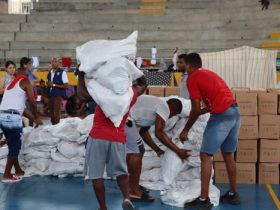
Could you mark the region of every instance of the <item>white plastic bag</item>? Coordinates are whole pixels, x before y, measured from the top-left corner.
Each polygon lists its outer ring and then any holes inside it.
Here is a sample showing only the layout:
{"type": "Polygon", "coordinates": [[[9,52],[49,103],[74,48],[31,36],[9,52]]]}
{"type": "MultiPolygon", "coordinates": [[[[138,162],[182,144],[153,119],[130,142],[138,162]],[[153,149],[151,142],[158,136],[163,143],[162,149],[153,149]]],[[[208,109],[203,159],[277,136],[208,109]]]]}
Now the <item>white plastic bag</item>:
{"type": "Polygon", "coordinates": [[[42,172],[43,172],[47,171],[51,162],[51,160],[49,159],[45,159],[42,158],[38,159],[32,159],[28,161],[26,165],[30,167],[33,167],[37,169],[42,172]]]}
{"type": "Polygon", "coordinates": [[[106,88],[111,90],[116,94],[125,94],[132,85],[132,82],[143,75],[143,74],[132,62],[127,59],[123,57],[119,57],[121,58],[115,58],[111,59],[98,69],[94,75],[94,76],[98,83],[105,87],[106,88]]]}
{"type": "Polygon", "coordinates": [[[77,130],[78,123],[82,120],[78,121],[74,120],[72,121],[63,121],[56,125],[50,128],[49,129],[50,133],[54,136],[62,140],[74,142],[78,140],[80,136],[80,134],[77,130]]]}
{"type": "Polygon", "coordinates": [[[125,94],[121,95],[116,95],[113,91],[106,88],[101,85],[96,81],[93,79],[86,81],[86,85],[89,93],[98,105],[100,106],[106,117],[110,119],[116,127],[119,127],[123,118],[124,115],[128,112],[131,101],[133,96],[133,92],[132,88],[129,88],[129,89],[125,94]]]}
{"type": "Polygon", "coordinates": [[[83,157],[85,156],[85,147],[84,145],[80,145],[76,143],[63,142],[59,144],[57,148],[60,153],[67,158],[68,158],[83,157]]]}
{"type": "Polygon", "coordinates": [[[0,147],[0,159],[6,158],[8,154],[8,147],[6,146],[2,146],[4,147],[0,147]]]}
{"type": "Polygon", "coordinates": [[[23,148],[27,148],[36,146],[47,145],[53,145],[57,144],[60,140],[59,138],[55,137],[42,126],[43,127],[41,127],[34,129],[26,135],[24,136],[23,147],[23,148]]]}
{"type": "Polygon", "coordinates": [[[56,162],[54,161],[50,163],[49,170],[48,169],[49,174],[53,175],[54,176],[71,174],[70,175],[74,174],[81,173],[83,172],[83,166],[79,164],[75,163],[70,163],[56,162]]]}
{"type": "MultiPolygon", "coordinates": [[[[167,149],[162,157],[162,171],[163,181],[164,181],[166,185],[171,185],[174,183],[175,179],[177,176],[183,169],[186,166],[187,162],[186,160],[182,160],[181,157],[180,159],[176,153],[169,149],[167,149]]],[[[177,147],[178,147],[182,149],[186,149],[185,148],[184,144],[180,141],[179,141],[176,143],[177,147]]]]}
{"type": "Polygon", "coordinates": [[[93,122],[94,114],[90,114],[92,115],[89,115],[84,119],[80,122],[78,124],[77,128],[78,132],[82,135],[88,135],[93,126],[93,122]]]}
{"type": "Polygon", "coordinates": [[[79,63],[80,61],[80,70],[85,71],[83,72],[89,73],[98,69],[102,65],[112,58],[127,57],[135,59],[137,50],[137,44],[138,32],[136,31],[129,36],[125,39],[121,40],[100,40],[90,41],[76,48],[76,56],[79,63]]]}

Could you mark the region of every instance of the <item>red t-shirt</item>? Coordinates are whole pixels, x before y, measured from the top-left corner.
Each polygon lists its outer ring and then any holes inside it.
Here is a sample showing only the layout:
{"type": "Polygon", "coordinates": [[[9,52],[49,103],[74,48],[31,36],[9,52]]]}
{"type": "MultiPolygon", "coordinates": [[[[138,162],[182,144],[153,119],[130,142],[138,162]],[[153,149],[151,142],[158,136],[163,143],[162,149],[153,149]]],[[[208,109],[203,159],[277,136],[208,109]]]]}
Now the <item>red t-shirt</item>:
{"type": "MultiPolygon", "coordinates": [[[[100,106],[97,106],[95,110],[94,121],[93,127],[89,135],[93,138],[116,142],[125,143],[126,141],[125,124],[129,114],[129,112],[124,116],[120,125],[118,128],[114,126],[110,119],[106,117],[100,106]]],[[[136,88],[133,88],[133,97],[130,105],[130,109],[136,102],[138,94],[137,93],[136,88]]]]}
{"type": "Polygon", "coordinates": [[[213,72],[209,70],[207,70],[200,68],[189,75],[187,82],[187,86],[190,94],[190,99],[202,99],[206,106],[210,109],[210,113],[215,114],[223,113],[225,111],[233,104],[237,102],[233,97],[231,92],[229,88],[226,84],[223,79],[213,72]]]}

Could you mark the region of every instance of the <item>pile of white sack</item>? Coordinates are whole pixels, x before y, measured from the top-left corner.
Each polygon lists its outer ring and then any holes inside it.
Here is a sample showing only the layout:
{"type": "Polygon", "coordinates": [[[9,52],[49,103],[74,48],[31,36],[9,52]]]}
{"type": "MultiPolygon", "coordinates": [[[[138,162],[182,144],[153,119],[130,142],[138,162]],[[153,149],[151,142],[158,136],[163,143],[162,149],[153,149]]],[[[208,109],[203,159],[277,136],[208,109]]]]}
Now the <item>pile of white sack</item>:
{"type": "MultiPolygon", "coordinates": [[[[50,175],[64,177],[69,175],[74,176],[82,176],[83,174],[85,151],[85,144],[90,130],[93,124],[93,115],[90,115],[83,120],[76,118],[72,118],[62,119],[59,124],[55,125],[42,126],[36,129],[31,127],[24,128],[24,132],[22,138],[22,148],[20,152],[19,159],[21,165],[25,171],[25,176],[42,175],[50,175]]],[[[4,172],[8,150],[7,146],[0,148],[0,173],[4,172]]]]}
{"type": "Polygon", "coordinates": [[[143,76],[143,73],[136,67],[132,61],[136,58],[138,32],[134,31],[128,38],[121,40],[115,40],[111,41],[107,40],[97,40],[88,42],[79,47],[77,47],[76,52],[77,59],[81,64],[79,68],[82,71],[86,73],[86,85],[89,93],[95,101],[101,108],[105,115],[113,122],[116,127],[119,127],[124,115],[128,112],[133,95],[132,84],[135,80],[143,76]]]}

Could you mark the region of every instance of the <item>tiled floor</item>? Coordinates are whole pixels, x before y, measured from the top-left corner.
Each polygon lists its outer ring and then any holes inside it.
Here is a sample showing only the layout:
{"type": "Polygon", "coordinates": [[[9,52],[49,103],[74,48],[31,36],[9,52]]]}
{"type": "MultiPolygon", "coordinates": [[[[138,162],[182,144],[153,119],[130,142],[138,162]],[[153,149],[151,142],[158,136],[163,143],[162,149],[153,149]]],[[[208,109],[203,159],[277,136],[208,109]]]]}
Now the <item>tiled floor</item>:
{"type": "MultiPolygon", "coordinates": [[[[97,210],[97,204],[90,182],[86,182],[81,178],[70,178],[60,179],[52,177],[33,177],[29,178],[26,178],[20,183],[9,185],[0,184],[0,210],[97,210]]],[[[221,205],[214,210],[278,210],[272,199],[265,185],[240,185],[238,188],[242,198],[242,205],[236,206],[221,205]]],[[[109,210],[121,210],[121,195],[114,181],[107,181],[107,201],[109,210]]],[[[158,192],[151,192],[158,198],[154,203],[137,203],[136,206],[138,210],[175,210],[179,208],[163,205],[160,201],[158,192]]],[[[279,184],[272,187],[279,198],[280,192],[279,184]]],[[[218,185],[223,194],[227,189],[225,185],[218,185]]]]}

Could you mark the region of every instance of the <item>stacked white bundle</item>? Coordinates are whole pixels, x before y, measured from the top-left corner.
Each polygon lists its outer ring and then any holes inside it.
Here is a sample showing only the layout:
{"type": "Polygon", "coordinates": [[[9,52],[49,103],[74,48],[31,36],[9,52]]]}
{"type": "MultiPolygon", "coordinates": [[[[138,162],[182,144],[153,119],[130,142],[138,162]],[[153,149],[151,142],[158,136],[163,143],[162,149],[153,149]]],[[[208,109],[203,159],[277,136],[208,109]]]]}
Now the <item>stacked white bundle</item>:
{"type": "MultiPolygon", "coordinates": [[[[20,155],[20,162],[26,172],[26,176],[39,175],[51,175],[56,176],[79,175],[83,174],[85,151],[85,144],[89,132],[92,127],[93,121],[93,115],[90,115],[83,120],[76,118],[70,118],[61,120],[61,123],[54,126],[42,126],[36,129],[30,128],[25,128],[22,140],[22,147],[20,155]]],[[[8,151],[7,146],[0,148],[0,172],[4,171],[8,151]]]]}
{"type": "Polygon", "coordinates": [[[132,60],[136,58],[138,32],[134,31],[127,39],[113,41],[103,40],[90,41],[81,46],[76,49],[77,58],[81,64],[80,66],[80,70],[86,72],[86,85],[89,93],[95,101],[101,108],[106,116],[113,122],[116,127],[119,127],[123,117],[128,111],[133,95],[132,86],[132,82],[142,76],[144,74],[133,64],[132,60]]]}

